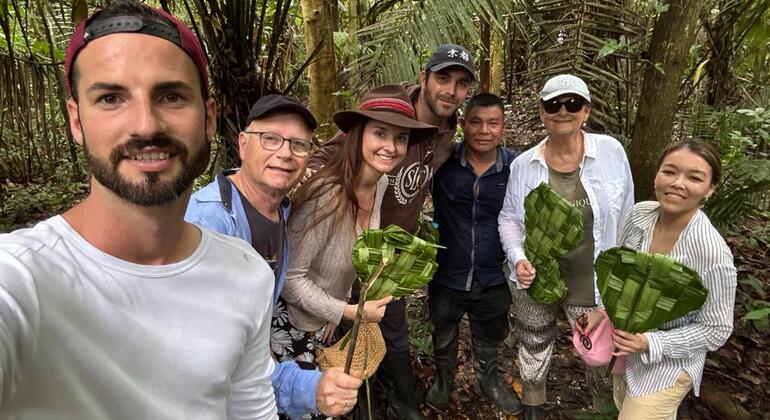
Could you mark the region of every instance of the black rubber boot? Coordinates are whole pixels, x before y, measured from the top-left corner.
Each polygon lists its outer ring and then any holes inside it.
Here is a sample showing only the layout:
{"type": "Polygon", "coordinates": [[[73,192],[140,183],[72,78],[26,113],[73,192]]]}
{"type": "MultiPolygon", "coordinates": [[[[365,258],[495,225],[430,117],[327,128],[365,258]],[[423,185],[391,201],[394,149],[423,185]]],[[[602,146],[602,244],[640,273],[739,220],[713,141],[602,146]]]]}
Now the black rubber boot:
{"type": "Polygon", "coordinates": [[[436,349],[435,354],[436,371],[433,383],[427,392],[425,399],[427,404],[436,409],[443,410],[449,408],[450,396],[453,389],[457,362],[456,363],[457,356],[456,349],[436,349]]]}
{"type": "Polygon", "coordinates": [[[531,406],[525,404],[522,405],[523,409],[523,420],[544,420],[545,416],[543,405],[531,406]]]}
{"type": "Polygon", "coordinates": [[[389,419],[396,420],[426,420],[419,411],[418,406],[418,394],[415,388],[410,356],[408,352],[390,352],[386,354],[380,368],[385,379],[389,382],[385,388],[388,393],[388,403],[387,414],[389,419]]]}
{"type": "Polygon", "coordinates": [[[499,381],[497,357],[498,359],[498,354],[497,347],[485,346],[473,346],[473,352],[479,367],[477,372],[479,389],[482,395],[490,402],[499,409],[513,415],[518,414],[522,412],[522,406],[514,391],[510,387],[501,385],[499,381]]]}

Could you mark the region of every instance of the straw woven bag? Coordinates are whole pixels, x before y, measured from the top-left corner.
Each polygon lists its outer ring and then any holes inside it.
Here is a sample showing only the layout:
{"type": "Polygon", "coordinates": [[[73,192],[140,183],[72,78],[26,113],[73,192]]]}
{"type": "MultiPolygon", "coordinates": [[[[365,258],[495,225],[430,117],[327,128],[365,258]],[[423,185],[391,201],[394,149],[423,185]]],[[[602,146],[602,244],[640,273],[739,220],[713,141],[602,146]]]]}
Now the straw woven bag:
{"type": "MultiPolygon", "coordinates": [[[[356,346],[351,367],[351,371],[359,371],[364,372],[363,380],[371,377],[376,371],[383,359],[386,352],[385,342],[379,327],[377,323],[366,323],[362,322],[359,329],[356,346]]],[[[348,332],[343,338],[333,345],[329,347],[318,349],[316,353],[316,362],[323,371],[327,370],[334,367],[344,368],[350,342],[349,337],[352,332],[348,332]],[[342,343],[345,343],[345,347],[341,348],[342,343]]]]}

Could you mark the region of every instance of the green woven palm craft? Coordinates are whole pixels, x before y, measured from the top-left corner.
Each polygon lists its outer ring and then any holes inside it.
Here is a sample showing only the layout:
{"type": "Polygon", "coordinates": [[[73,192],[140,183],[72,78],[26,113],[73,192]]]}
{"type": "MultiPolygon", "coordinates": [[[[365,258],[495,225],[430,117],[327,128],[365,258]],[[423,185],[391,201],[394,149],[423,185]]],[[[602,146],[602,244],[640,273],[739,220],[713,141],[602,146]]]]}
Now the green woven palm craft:
{"type": "Polygon", "coordinates": [[[616,328],[632,333],[639,333],[659,328],[667,322],[677,319],[702,306],[708,294],[708,290],[703,285],[699,276],[695,271],[667,256],[659,254],[651,254],[624,247],[618,247],[602,251],[595,263],[595,270],[597,274],[597,283],[607,313],[616,328]]]}
{"type": "Polygon", "coordinates": [[[536,278],[528,290],[529,295],[534,301],[545,304],[555,303],[565,298],[567,294],[567,287],[560,273],[557,258],[567,253],[579,245],[583,237],[583,225],[581,212],[557,193],[547,183],[541,183],[538,187],[532,190],[527,196],[524,202],[526,234],[525,245],[525,254],[536,270],[536,278]]]}
{"type": "Polygon", "coordinates": [[[383,258],[388,258],[388,263],[380,275],[369,288],[366,295],[367,300],[379,299],[391,295],[395,298],[402,297],[410,294],[416,289],[428,283],[437,269],[436,257],[438,245],[410,234],[403,229],[395,225],[391,225],[383,229],[372,229],[364,231],[357,239],[352,252],[352,259],[353,265],[360,279],[369,279],[372,275],[383,258]]]}

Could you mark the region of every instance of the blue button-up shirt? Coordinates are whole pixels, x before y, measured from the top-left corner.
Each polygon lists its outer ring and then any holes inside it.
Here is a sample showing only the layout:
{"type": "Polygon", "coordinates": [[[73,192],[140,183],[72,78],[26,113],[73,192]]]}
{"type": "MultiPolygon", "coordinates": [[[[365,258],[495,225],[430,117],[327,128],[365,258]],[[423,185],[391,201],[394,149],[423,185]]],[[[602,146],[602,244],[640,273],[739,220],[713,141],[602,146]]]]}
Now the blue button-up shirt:
{"type": "Polygon", "coordinates": [[[497,218],[503,203],[510,171],[509,165],[519,153],[498,146],[497,161],[482,176],[478,176],[467,160],[464,142],[455,146],[454,152],[438,171],[434,179],[433,201],[435,209],[434,221],[438,224],[440,242],[447,249],[439,249],[437,257],[438,269],[433,280],[446,287],[458,290],[470,291],[474,275],[484,288],[503,284],[507,281],[502,271],[505,257],[499,238],[497,218]]]}

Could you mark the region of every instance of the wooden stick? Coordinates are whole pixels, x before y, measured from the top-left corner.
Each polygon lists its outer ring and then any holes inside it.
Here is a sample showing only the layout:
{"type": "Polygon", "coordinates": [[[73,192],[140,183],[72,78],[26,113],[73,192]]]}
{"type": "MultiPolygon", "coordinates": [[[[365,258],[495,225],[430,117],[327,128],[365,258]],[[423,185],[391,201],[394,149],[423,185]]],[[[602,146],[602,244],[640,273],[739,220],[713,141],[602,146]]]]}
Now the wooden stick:
{"type": "Polygon", "coordinates": [[[366,294],[370,286],[378,279],[384,268],[388,263],[387,258],[382,258],[377,268],[370,279],[363,283],[360,292],[358,305],[352,328],[350,334],[350,341],[344,371],[344,372],[349,375],[355,350],[357,338],[361,320],[364,314],[364,306],[366,299],[366,294]]]}

